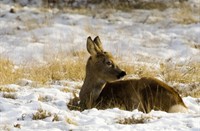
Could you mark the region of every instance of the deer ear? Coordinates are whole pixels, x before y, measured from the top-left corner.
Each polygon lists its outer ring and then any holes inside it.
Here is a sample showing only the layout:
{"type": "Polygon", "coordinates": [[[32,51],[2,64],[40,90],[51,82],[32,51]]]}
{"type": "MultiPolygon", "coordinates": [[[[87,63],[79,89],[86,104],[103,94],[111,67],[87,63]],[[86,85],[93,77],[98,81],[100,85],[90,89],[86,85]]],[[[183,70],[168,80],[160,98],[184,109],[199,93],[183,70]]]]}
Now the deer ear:
{"type": "Polygon", "coordinates": [[[99,36],[96,36],[94,40],[93,41],[98,47],[102,52],[103,50],[102,44],[99,37],[99,36]]]}
{"type": "Polygon", "coordinates": [[[97,54],[98,53],[102,52],[101,51],[97,45],[95,44],[94,43],[91,38],[90,35],[87,39],[87,49],[89,53],[93,56],[97,54]]]}

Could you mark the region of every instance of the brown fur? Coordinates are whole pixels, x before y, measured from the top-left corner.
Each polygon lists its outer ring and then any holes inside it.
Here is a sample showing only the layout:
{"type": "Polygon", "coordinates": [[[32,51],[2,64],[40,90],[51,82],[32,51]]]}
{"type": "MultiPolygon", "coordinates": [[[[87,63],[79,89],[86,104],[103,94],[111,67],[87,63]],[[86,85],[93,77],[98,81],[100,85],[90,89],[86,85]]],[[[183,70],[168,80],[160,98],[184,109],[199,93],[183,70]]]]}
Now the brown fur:
{"type": "Polygon", "coordinates": [[[113,58],[109,53],[103,51],[102,45],[100,40],[98,36],[92,41],[91,37],[88,37],[87,42],[87,49],[91,56],[88,60],[86,67],[86,76],[82,87],[79,95],[80,99],[80,105],[82,109],[86,109],[95,107],[101,109],[117,107],[127,110],[139,109],[140,111],[147,112],[151,111],[152,109],[157,110],[169,111],[171,107],[175,105],[179,105],[184,108],[188,108],[184,104],[182,99],[176,91],[171,87],[159,80],[154,78],[145,78],[137,79],[123,80],[115,81],[117,80],[125,75],[125,72],[123,71],[114,63],[113,58]]]}
{"type": "Polygon", "coordinates": [[[148,113],[153,109],[156,110],[162,110],[168,112],[170,108],[174,105],[180,104],[181,105],[185,107],[186,107],[182,99],[179,95],[173,88],[162,82],[156,79],[150,78],[143,78],[139,79],[133,79],[127,80],[108,83],[107,83],[102,91],[99,96],[96,102],[97,104],[97,108],[102,109],[116,107],[116,105],[121,108],[127,110],[139,109],[138,110],[148,113]]]}

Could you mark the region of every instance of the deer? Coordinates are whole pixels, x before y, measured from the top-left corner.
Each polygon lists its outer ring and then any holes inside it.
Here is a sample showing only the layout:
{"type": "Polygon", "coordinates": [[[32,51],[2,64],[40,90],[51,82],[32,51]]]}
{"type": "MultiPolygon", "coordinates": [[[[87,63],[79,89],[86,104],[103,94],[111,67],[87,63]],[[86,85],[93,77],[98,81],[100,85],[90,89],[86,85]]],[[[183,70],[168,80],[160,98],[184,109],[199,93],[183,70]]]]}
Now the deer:
{"type": "Polygon", "coordinates": [[[188,110],[182,99],[178,93],[170,86],[158,79],[149,77],[145,77],[138,79],[122,79],[126,74],[126,72],[118,67],[119,66],[115,64],[113,56],[108,52],[104,51],[100,38],[97,36],[93,39],[89,36],[86,43],[87,47],[87,50],[90,55],[86,65],[86,73],[84,81],[79,94],[80,102],[80,106],[81,110],[89,109],[93,108],[102,109],[113,108],[117,107],[121,109],[131,111],[137,109],[145,113],[149,113],[152,110],[159,110],[172,113],[177,112],[187,112],[188,110]]]}

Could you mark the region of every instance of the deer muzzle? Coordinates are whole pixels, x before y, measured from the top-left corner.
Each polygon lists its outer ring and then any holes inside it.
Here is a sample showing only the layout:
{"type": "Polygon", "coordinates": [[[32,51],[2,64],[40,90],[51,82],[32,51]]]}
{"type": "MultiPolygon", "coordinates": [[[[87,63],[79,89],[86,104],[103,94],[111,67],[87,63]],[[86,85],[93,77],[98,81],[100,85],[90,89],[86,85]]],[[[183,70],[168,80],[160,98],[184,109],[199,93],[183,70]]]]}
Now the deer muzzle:
{"type": "Polygon", "coordinates": [[[116,77],[119,79],[125,76],[126,74],[126,72],[125,71],[121,71],[119,75],[116,77]]]}

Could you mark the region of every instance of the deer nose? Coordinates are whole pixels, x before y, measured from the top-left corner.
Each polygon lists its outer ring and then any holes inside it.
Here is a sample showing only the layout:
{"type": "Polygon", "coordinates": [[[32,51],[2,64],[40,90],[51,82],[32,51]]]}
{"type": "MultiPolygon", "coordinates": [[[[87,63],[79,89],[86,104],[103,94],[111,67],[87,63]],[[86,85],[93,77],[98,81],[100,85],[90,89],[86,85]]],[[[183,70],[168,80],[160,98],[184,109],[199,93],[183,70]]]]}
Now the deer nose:
{"type": "Polygon", "coordinates": [[[120,74],[116,77],[119,79],[125,76],[127,74],[125,73],[127,72],[124,71],[120,72],[120,74]]]}

